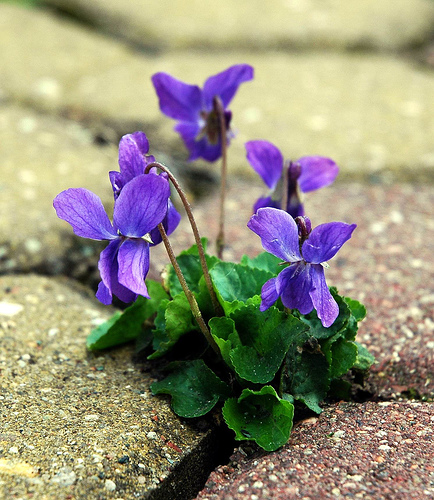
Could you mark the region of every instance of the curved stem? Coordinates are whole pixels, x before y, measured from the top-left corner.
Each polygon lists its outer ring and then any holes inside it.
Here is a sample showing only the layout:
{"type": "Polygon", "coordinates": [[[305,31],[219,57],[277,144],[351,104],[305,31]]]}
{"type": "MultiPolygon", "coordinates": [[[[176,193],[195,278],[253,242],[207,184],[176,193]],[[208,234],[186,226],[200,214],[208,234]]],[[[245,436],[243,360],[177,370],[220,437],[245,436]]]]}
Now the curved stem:
{"type": "Polygon", "coordinates": [[[288,198],[289,180],[289,175],[290,163],[288,163],[284,162],[283,171],[283,182],[282,189],[281,208],[282,210],[287,211],[288,198]]]}
{"type": "Polygon", "coordinates": [[[222,259],[223,252],[225,244],[224,228],[225,218],[225,204],[226,190],[227,168],[227,130],[226,121],[223,104],[219,96],[214,96],[214,106],[217,111],[219,117],[221,146],[222,157],[221,178],[220,203],[219,230],[216,242],[217,252],[218,258],[222,259]]]}
{"type": "Polygon", "coordinates": [[[155,167],[165,172],[177,191],[180,197],[185,209],[193,232],[198,250],[199,257],[205,280],[211,299],[216,316],[223,316],[224,314],[223,310],[218,300],[214,290],[206,261],[205,253],[195,219],[192,212],[191,207],[179,183],[167,167],[158,162],[152,162],[146,166],[145,174],[149,173],[151,168],[155,167]]]}
{"type": "Polygon", "coordinates": [[[163,225],[161,222],[158,227],[168,255],[183,290],[189,303],[192,313],[209,345],[211,346],[218,356],[220,356],[220,351],[209,330],[203,318],[195,298],[188,286],[184,276],[180,268],[163,225]]]}

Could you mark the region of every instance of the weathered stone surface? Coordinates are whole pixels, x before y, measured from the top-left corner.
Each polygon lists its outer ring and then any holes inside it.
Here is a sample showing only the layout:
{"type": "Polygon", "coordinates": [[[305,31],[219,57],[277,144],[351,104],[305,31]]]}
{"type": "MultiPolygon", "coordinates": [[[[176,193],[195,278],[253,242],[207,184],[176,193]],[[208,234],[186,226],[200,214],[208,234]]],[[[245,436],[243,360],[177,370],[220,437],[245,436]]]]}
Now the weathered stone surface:
{"type": "Polygon", "coordinates": [[[53,198],[61,191],[70,187],[85,187],[97,193],[105,202],[109,212],[112,201],[112,194],[107,171],[117,168],[117,149],[112,146],[100,147],[94,144],[91,132],[76,123],[58,118],[40,115],[31,110],[10,106],[2,106],[0,110],[0,150],[1,166],[0,189],[0,272],[39,270],[48,273],[71,272],[70,266],[78,264],[76,271],[80,276],[90,272],[89,261],[101,244],[81,239],[73,238],[70,226],[57,218],[52,205],[53,198]]]}
{"type": "Polygon", "coordinates": [[[296,427],[288,444],[277,452],[269,454],[259,453],[249,457],[241,450],[234,453],[230,466],[219,467],[210,477],[205,488],[198,496],[198,500],[224,500],[228,499],[245,500],[273,498],[277,500],[355,498],[386,500],[395,499],[399,500],[432,498],[434,494],[433,477],[433,459],[434,453],[433,436],[434,404],[385,402],[378,404],[369,403],[360,405],[344,403],[327,408],[320,417],[306,420],[296,427]]]}
{"type": "Polygon", "coordinates": [[[0,62],[1,79],[0,90],[7,96],[44,110],[63,112],[79,120],[100,112],[101,103],[111,104],[110,116],[118,114],[117,118],[135,119],[143,116],[143,112],[146,108],[146,102],[141,102],[144,92],[134,95],[138,88],[143,87],[148,99],[153,95],[153,90],[143,84],[147,59],[134,56],[128,47],[106,38],[90,29],[35,9],[24,9],[8,4],[0,4],[0,45],[3,56],[0,62]],[[100,85],[104,79],[108,79],[114,91],[104,95],[105,90],[100,85]]]}
{"type": "Polygon", "coordinates": [[[422,43],[431,37],[434,18],[434,7],[429,0],[348,0],[344,2],[337,0],[318,0],[302,1],[272,0],[264,10],[263,0],[222,0],[213,3],[194,0],[153,0],[146,2],[146,8],[141,0],[43,0],[46,4],[57,7],[110,32],[123,37],[140,46],[153,49],[172,49],[187,48],[231,50],[235,47],[252,50],[331,47],[339,49],[369,48],[384,49],[400,49],[422,43]]]}
{"type": "Polygon", "coordinates": [[[422,176],[432,177],[434,166],[434,120],[429,104],[434,101],[434,74],[431,70],[418,67],[405,60],[395,59],[381,55],[321,53],[297,54],[270,53],[266,55],[243,53],[208,54],[187,52],[171,53],[159,58],[131,52],[128,48],[78,26],[37,11],[28,11],[0,4],[0,47],[4,55],[0,62],[2,77],[0,88],[4,95],[33,106],[97,123],[110,124],[123,134],[142,128],[151,139],[151,146],[163,150],[170,143],[170,150],[184,151],[181,141],[172,130],[174,121],[161,115],[150,77],[155,71],[166,71],[187,82],[202,84],[208,75],[218,72],[235,63],[248,62],[256,68],[255,80],[242,85],[231,106],[234,115],[233,128],[239,133],[228,153],[233,171],[252,173],[245,159],[244,142],[251,139],[266,139],[275,142],[287,157],[297,158],[303,155],[318,154],[334,158],[346,173],[352,176],[361,176],[384,169],[390,169],[407,178],[422,176]]]}
{"type": "Polygon", "coordinates": [[[86,352],[85,340],[92,327],[110,315],[112,308],[104,308],[84,290],[70,282],[27,275],[0,277],[0,413],[1,417],[0,444],[0,498],[30,497],[43,499],[132,498],[136,497],[185,499],[191,497],[191,490],[206,472],[209,458],[215,454],[215,432],[202,422],[202,430],[178,419],[171,411],[166,399],[153,397],[148,389],[152,379],[143,369],[143,364],[132,362],[132,347],[127,347],[96,355],[86,352]]]}

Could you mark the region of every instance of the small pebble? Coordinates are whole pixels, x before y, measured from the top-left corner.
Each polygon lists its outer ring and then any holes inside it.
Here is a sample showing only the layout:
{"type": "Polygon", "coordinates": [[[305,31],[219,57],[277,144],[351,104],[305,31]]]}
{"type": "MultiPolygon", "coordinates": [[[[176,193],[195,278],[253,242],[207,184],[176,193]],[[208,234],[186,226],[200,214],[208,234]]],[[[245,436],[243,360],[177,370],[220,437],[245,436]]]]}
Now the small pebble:
{"type": "Polygon", "coordinates": [[[24,308],[24,306],[20,304],[11,303],[3,301],[1,302],[0,303],[0,316],[13,316],[21,312],[24,308]]]}
{"type": "Polygon", "coordinates": [[[105,488],[109,491],[114,491],[116,490],[116,486],[115,482],[109,479],[106,479],[105,482],[105,488]]]}

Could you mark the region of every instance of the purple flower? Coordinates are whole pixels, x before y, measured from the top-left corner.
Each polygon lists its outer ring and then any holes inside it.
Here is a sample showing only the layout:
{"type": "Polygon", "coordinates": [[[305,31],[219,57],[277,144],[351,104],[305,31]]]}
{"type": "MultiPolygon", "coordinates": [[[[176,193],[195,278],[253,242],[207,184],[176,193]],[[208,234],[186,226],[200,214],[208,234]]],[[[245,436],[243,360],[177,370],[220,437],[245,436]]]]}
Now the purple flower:
{"type": "Polygon", "coordinates": [[[299,310],[301,314],[307,314],[315,308],[323,326],[328,327],[334,322],[339,313],[338,305],[331,295],[325,280],[323,264],[334,256],[341,247],[351,236],[356,226],[340,222],[322,224],[311,230],[310,220],[306,217],[301,217],[296,221],[285,211],[273,208],[261,208],[253,215],[248,223],[248,227],[261,238],[262,245],[265,250],[280,258],[289,265],[280,272],[277,277],[271,279],[264,284],[261,292],[262,302],[260,308],[263,312],[273,305],[280,296],[284,307],[299,310]]]}
{"type": "Polygon", "coordinates": [[[224,71],[208,78],[205,82],[203,89],[195,85],[186,84],[163,72],[153,75],[152,80],[158,96],[161,111],[168,116],[178,121],[175,129],[181,136],[190,153],[189,160],[194,160],[201,157],[208,161],[216,161],[221,155],[221,137],[219,117],[216,107],[215,97],[219,97],[224,105],[228,144],[232,135],[230,131],[231,112],[226,109],[236,92],[240,84],[253,79],[253,68],[248,64],[233,65],[224,71]]]}
{"type": "Polygon", "coordinates": [[[56,210],[58,217],[68,222],[78,236],[98,240],[108,240],[109,244],[101,253],[98,265],[102,280],[99,285],[96,297],[104,304],[111,304],[113,293],[123,302],[133,302],[139,294],[149,298],[145,280],[149,267],[149,233],[165,218],[170,192],[169,182],[161,176],[152,173],[145,175],[139,175],[126,184],[122,189],[115,203],[112,225],[99,197],[84,188],[68,189],[60,193],[54,200],[53,205],[56,210]]]}
{"type": "Polygon", "coordinates": [[[118,160],[120,172],[114,171],[109,172],[109,176],[113,189],[115,200],[117,199],[123,187],[134,178],[144,173],[146,166],[155,161],[155,156],[148,155],[149,147],[149,142],[144,132],[138,131],[131,134],[124,135],[121,139],[119,145],[119,158],[118,160]]]}
{"type": "Polygon", "coordinates": [[[339,168],[331,159],[318,156],[309,156],[303,157],[293,162],[284,160],[283,156],[279,149],[270,142],[261,140],[246,142],[247,158],[254,169],[261,177],[265,183],[272,192],[269,196],[258,199],[254,206],[254,213],[260,208],[267,207],[282,208],[295,218],[304,215],[304,210],[301,198],[301,192],[309,192],[328,185],[332,183],[338,174],[339,168]],[[282,180],[285,169],[287,169],[288,179],[287,206],[282,207],[282,180]]]}
{"type": "MultiPolygon", "coordinates": [[[[108,172],[116,201],[123,187],[134,178],[143,174],[147,165],[155,161],[155,156],[148,155],[149,147],[149,142],[144,132],[138,131],[131,134],[124,135],[119,144],[119,164],[120,172],[114,171],[108,172]]],[[[180,221],[181,217],[169,198],[167,213],[162,222],[166,232],[169,236],[176,229],[180,221]]],[[[157,227],[150,231],[151,247],[161,243],[162,239],[159,231],[157,227]]],[[[167,180],[167,174],[163,172],[159,174],[167,180]]],[[[156,174],[159,171],[155,168],[150,171],[156,174]]]]}

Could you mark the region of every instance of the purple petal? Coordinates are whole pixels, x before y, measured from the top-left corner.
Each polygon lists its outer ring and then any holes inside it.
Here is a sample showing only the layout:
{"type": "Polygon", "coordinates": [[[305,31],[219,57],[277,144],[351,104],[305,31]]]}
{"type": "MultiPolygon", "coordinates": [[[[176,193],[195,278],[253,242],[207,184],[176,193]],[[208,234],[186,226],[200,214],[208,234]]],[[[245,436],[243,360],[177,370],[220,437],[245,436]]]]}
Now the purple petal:
{"type": "Polygon", "coordinates": [[[181,136],[186,146],[190,153],[189,161],[192,161],[198,158],[203,158],[206,160],[211,162],[217,160],[221,155],[221,143],[220,139],[216,144],[210,144],[205,136],[196,141],[196,139],[200,133],[200,127],[199,123],[179,122],[174,128],[181,136]]]}
{"type": "Polygon", "coordinates": [[[147,138],[145,133],[141,131],[137,131],[129,135],[133,138],[133,139],[136,144],[138,149],[142,155],[146,155],[148,153],[149,149],[149,142],[147,138]]]}
{"type": "Polygon", "coordinates": [[[338,174],[339,169],[335,162],[329,158],[317,156],[308,156],[300,158],[297,162],[301,165],[301,173],[298,180],[300,188],[303,192],[308,192],[331,184],[335,179],[338,174]]]}
{"type": "Polygon", "coordinates": [[[207,110],[211,110],[213,98],[216,96],[220,97],[225,108],[229,104],[236,92],[240,84],[253,79],[254,70],[250,65],[244,64],[238,64],[230,67],[222,72],[212,76],[207,79],[204,85],[203,92],[204,103],[207,110]]]}
{"type": "Polygon", "coordinates": [[[311,299],[323,326],[328,328],[335,321],[339,313],[339,309],[338,305],[332,296],[326,283],[324,273],[324,269],[321,265],[315,264],[311,266],[312,287],[310,291],[311,299]]]}
{"type": "Polygon", "coordinates": [[[106,286],[103,281],[101,281],[98,286],[97,292],[95,293],[96,297],[102,304],[106,305],[110,305],[112,302],[112,296],[111,292],[106,286]]]}
{"type": "Polygon", "coordinates": [[[247,153],[247,159],[253,168],[260,176],[266,185],[271,189],[275,188],[282,175],[283,163],[283,156],[279,149],[268,141],[256,140],[247,142],[245,146],[247,153]]]}
{"type": "Polygon", "coordinates": [[[140,238],[145,235],[153,229],[162,221],[166,214],[170,190],[168,181],[164,178],[155,174],[150,173],[145,175],[143,174],[133,179],[124,186],[115,204],[114,213],[114,223],[122,235],[130,237],[140,238]]]}
{"type": "Polygon", "coordinates": [[[307,239],[302,246],[302,250],[303,258],[308,262],[314,264],[319,264],[327,261],[331,259],[348,239],[351,237],[352,233],[356,227],[356,223],[351,225],[341,222],[332,222],[330,223],[322,224],[314,228],[307,239]]]}
{"type": "Polygon", "coordinates": [[[124,179],[121,173],[117,171],[110,171],[109,173],[109,177],[112,187],[115,201],[117,199],[124,185],[125,184],[124,179]]]}
{"type": "Polygon", "coordinates": [[[278,291],[284,306],[291,309],[298,309],[301,314],[307,314],[312,311],[313,305],[310,293],[312,285],[310,266],[300,262],[284,269],[278,276],[278,291]]]}
{"type": "Polygon", "coordinates": [[[276,200],[275,200],[270,196],[268,197],[263,197],[258,199],[255,203],[253,208],[253,212],[256,213],[259,208],[264,208],[268,207],[280,209],[281,205],[280,201],[276,200]]]}
{"type": "Polygon", "coordinates": [[[141,295],[147,298],[150,298],[146,287],[145,280],[147,274],[149,270],[149,244],[145,241],[141,239],[127,239],[120,246],[118,254],[118,266],[119,264],[118,277],[119,283],[136,294],[141,295]]]}
{"type": "Polygon", "coordinates": [[[72,188],[64,191],[57,195],[53,202],[53,205],[59,218],[63,219],[71,225],[75,234],[82,237],[97,240],[108,240],[118,237],[106,213],[102,203],[98,196],[86,189],[80,188],[72,188]]]}
{"type": "Polygon", "coordinates": [[[265,283],[262,288],[261,293],[261,297],[262,299],[260,307],[260,311],[265,311],[275,303],[279,297],[279,294],[277,288],[277,276],[276,278],[272,278],[265,283]]]}
{"type": "Polygon", "coordinates": [[[127,303],[135,301],[138,295],[119,283],[118,276],[119,267],[118,264],[118,250],[122,240],[118,239],[111,242],[101,253],[98,265],[102,281],[99,285],[96,297],[104,304],[110,304],[112,301],[112,295],[114,294],[121,300],[127,303]]]}
{"type": "Polygon", "coordinates": [[[149,144],[145,134],[142,132],[134,132],[136,133],[124,135],[119,144],[119,161],[120,171],[124,179],[125,183],[137,176],[144,173],[145,165],[145,160],[144,155],[149,151],[149,144]]]}
{"type": "Polygon", "coordinates": [[[165,73],[162,72],[152,75],[152,80],[159,99],[160,108],[162,112],[171,118],[179,120],[192,121],[196,121],[201,110],[202,92],[198,86],[186,84],[165,73]]]}
{"type": "MultiPolygon", "coordinates": [[[[180,222],[181,216],[174,206],[169,198],[168,204],[168,208],[167,213],[165,217],[162,222],[167,235],[169,235],[174,232],[180,222]]],[[[159,231],[158,227],[150,231],[150,236],[153,243],[149,246],[154,246],[161,243],[162,239],[161,235],[159,231]]]]}
{"type": "Polygon", "coordinates": [[[255,215],[253,215],[247,225],[251,230],[260,236],[263,248],[267,251],[287,262],[296,262],[302,260],[299,250],[299,243],[298,230],[294,219],[288,214],[285,211],[273,208],[260,208],[255,215]]]}

